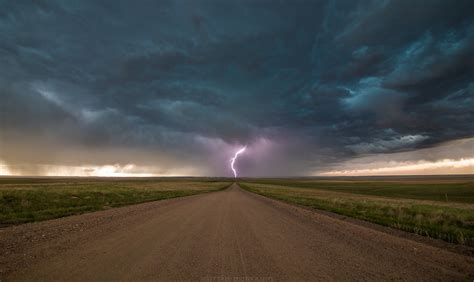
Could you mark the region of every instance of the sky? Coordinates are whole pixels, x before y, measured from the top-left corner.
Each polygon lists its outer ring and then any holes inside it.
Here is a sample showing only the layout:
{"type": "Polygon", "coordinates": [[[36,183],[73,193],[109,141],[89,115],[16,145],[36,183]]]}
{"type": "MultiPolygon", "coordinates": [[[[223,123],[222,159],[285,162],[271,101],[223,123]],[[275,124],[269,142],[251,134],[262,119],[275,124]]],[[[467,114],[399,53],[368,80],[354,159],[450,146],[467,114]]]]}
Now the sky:
{"type": "Polygon", "coordinates": [[[232,176],[231,159],[240,148],[247,146],[235,163],[239,176],[387,175],[394,174],[443,174],[474,173],[474,0],[323,1],[278,0],[107,1],[85,0],[12,1],[0,0],[0,175],[157,176],[232,176]]]}

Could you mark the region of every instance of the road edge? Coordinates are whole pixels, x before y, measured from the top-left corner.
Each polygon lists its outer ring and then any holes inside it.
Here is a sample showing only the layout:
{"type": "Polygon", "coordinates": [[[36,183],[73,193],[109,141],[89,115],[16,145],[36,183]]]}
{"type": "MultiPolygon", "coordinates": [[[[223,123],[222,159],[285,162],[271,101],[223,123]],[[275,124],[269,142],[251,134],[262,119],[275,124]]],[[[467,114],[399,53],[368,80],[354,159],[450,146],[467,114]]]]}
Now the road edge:
{"type": "Polygon", "coordinates": [[[237,187],[246,193],[257,199],[271,203],[280,205],[284,205],[311,213],[317,213],[317,214],[335,219],[381,232],[394,236],[434,247],[443,249],[458,254],[470,257],[474,257],[474,248],[472,247],[450,243],[442,240],[424,236],[385,226],[355,218],[350,217],[331,212],[297,204],[269,197],[252,192],[243,188],[236,182],[237,187]]]}

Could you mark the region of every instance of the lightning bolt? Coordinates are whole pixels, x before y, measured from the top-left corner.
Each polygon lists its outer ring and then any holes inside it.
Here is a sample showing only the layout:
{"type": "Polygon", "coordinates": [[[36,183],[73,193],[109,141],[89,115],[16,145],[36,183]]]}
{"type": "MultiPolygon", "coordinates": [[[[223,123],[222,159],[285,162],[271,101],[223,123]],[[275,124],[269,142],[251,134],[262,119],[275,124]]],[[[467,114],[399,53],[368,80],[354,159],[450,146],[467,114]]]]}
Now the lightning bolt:
{"type": "Polygon", "coordinates": [[[234,164],[238,156],[245,151],[247,146],[245,146],[243,147],[236,152],[233,158],[231,158],[231,168],[234,174],[234,178],[238,177],[237,176],[237,173],[235,167],[234,169],[234,164]]]}

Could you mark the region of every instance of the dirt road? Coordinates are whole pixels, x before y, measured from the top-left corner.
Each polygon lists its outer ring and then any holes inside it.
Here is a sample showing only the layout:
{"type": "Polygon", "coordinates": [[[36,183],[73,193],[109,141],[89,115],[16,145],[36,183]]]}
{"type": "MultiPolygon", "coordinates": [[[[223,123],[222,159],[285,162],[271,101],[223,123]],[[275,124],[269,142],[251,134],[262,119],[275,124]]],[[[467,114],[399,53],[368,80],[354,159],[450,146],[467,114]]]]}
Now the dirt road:
{"type": "Polygon", "coordinates": [[[0,231],[1,269],[1,281],[42,281],[169,280],[237,281],[306,280],[386,280],[391,279],[414,280],[468,280],[474,278],[474,258],[392,235],[366,227],[305,210],[249,193],[234,185],[228,189],[220,192],[136,205],[44,222],[7,228],[0,231]]]}

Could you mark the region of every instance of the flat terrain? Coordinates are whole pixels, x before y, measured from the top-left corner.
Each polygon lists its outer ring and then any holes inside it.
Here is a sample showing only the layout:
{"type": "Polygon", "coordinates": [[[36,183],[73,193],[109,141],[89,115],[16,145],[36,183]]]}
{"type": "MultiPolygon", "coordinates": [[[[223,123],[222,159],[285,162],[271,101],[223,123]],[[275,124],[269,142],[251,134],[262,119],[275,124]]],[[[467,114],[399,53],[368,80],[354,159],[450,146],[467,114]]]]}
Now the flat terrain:
{"type": "Polygon", "coordinates": [[[89,178],[79,177],[73,178],[55,177],[33,178],[0,177],[0,226],[5,226],[29,222],[44,220],[127,205],[145,202],[192,195],[214,191],[228,187],[233,182],[210,178],[101,178],[93,177],[89,178]]]}
{"type": "Polygon", "coordinates": [[[241,183],[242,187],[252,192],[280,200],[309,207],[332,212],[411,232],[430,237],[444,240],[451,243],[474,246],[474,178],[471,174],[462,176],[432,176],[372,177],[318,178],[270,179],[250,179],[241,183]]]}
{"type": "Polygon", "coordinates": [[[294,178],[272,179],[248,179],[247,182],[302,188],[325,190],[336,192],[343,192],[355,194],[387,197],[394,198],[437,201],[455,203],[469,203],[474,204],[474,175],[448,175],[444,176],[389,176],[367,177],[334,177],[294,178]]]}
{"type": "Polygon", "coordinates": [[[336,280],[472,280],[474,276],[474,257],[468,255],[405,238],[347,220],[308,210],[253,194],[234,185],[222,191],[135,205],[0,229],[0,261],[2,281],[38,281],[171,280],[200,279],[206,281],[336,280]]]}

